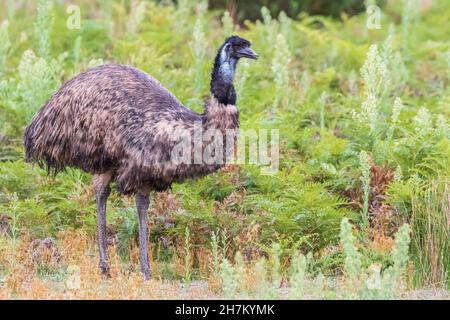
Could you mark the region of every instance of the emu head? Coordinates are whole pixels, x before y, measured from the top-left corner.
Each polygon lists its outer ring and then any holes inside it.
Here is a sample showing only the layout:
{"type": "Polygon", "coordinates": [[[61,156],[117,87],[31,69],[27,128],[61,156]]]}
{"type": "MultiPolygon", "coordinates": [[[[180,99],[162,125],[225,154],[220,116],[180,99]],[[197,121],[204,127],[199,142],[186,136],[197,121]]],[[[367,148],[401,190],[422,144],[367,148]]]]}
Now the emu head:
{"type": "Polygon", "coordinates": [[[241,58],[248,58],[257,60],[258,56],[251,48],[251,43],[247,40],[235,35],[226,39],[221,49],[220,54],[221,62],[232,60],[238,60],[241,58]]]}
{"type": "Polygon", "coordinates": [[[250,47],[251,43],[247,40],[235,35],[228,37],[220,48],[215,61],[215,71],[213,74],[217,71],[217,77],[224,81],[224,83],[232,83],[233,81],[236,68],[238,62],[240,58],[244,58],[257,59],[258,55],[250,47]]]}

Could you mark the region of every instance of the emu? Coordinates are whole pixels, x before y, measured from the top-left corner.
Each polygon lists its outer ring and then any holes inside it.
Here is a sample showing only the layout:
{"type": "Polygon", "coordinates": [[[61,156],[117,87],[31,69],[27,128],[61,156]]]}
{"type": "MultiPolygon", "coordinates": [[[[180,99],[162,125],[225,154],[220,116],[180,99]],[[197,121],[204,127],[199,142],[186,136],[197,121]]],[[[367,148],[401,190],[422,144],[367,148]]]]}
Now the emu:
{"type": "MultiPolygon", "coordinates": [[[[222,133],[239,127],[239,113],[236,107],[236,94],[233,83],[237,63],[240,58],[258,59],[258,55],[252,50],[250,41],[237,36],[230,36],[220,47],[215,58],[211,76],[210,89],[211,95],[206,103],[204,112],[199,114],[184,106],[160,82],[144,72],[130,66],[115,64],[102,65],[80,74],[65,83],[45,104],[38,112],[27,127],[24,134],[25,156],[27,162],[35,162],[55,175],[66,167],[76,167],[93,174],[93,186],[97,205],[98,227],[99,269],[105,277],[110,277],[106,247],[106,203],[111,191],[110,183],[115,181],[119,194],[135,194],[139,226],[139,245],[141,270],[145,279],[150,277],[147,243],[147,212],[150,202],[149,196],[152,191],[164,191],[173,183],[204,176],[218,170],[224,165],[224,161],[191,163],[179,163],[171,160],[173,150],[187,135],[195,136],[195,124],[200,124],[202,130],[215,129],[222,133]]],[[[206,148],[211,139],[201,142],[202,150],[206,148]]],[[[219,156],[227,157],[225,152],[219,156]]]]}

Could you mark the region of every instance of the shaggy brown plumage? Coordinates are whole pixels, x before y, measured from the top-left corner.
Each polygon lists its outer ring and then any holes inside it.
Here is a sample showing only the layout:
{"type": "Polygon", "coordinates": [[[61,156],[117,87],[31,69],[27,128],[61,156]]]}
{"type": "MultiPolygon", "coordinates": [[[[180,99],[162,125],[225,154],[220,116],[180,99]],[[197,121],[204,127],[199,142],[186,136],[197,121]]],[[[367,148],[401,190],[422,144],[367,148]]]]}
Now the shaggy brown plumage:
{"type": "Polygon", "coordinates": [[[202,176],[218,169],[222,165],[190,164],[177,165],[171,161],[171,151],[185,137],[177,132],[188,132],[193,135],[195,123],[201,123],[204,131],[215,128],[225,133],[226,129],[236,129],[239,123],[239,115],[235,105],[221,105],[214,96],[209,100],[204,114],[200,115],[185,107],[156,80],[149,75],[132,67],[121,65],[103,65],[80,74],[66,83],[56,92],[39,112],[25,131],[26,160],[36,160],[46,165],[48,169],[56,172],[67,166],[77,167],[94,174],[111,172],[120,192],[125,193],[135,193],[144,187],[153,190],[163,190],[169,187],[171,183],[202,176]]]}
{"type": "MultiPolygon", "coordinates": [[[[115,64],[99,66],[78,75],[63,85],[39,111],[25,131],[24,142],[27,161],[34,161],[55,173],[67,167],[76,167],[93,174],[99,214],[99,228],[101,264],[107,270],[106,254],[102,252],[106,223],[103,218],[106,208],[106,200],[110,192],[109,182],[113,180],[117,183],[119,192],[126,194],[137,194],[138,211],[148,209],[148,193],[153,190],[160,191],[169,188],[172,183],[202,176],[217,170],[225,164],[226,152],[217,157],[223,161],[210,162],[182,163],[173,162],[172,151],[189,136],[191,140],[191,158],[194,159],[195,143],[199,143],[195,128],[200,127],[204,133],[210,129],[215,129],[222,134],[222,139],[200,138],[201,152],[212,144],[225,145],[226,130],[238,129],[239,123],[239,114],[235,105],[236,97],[233,85],[234,74],[237,62],[242,57],[254,58],[258,57],[250,48],[250,44],[247,40],[234,36],[227,39],[217,54],[212,72],[211,95],[203,114],[198,114],[184,106],[153,77],[133,67],[115,64]]],[[[145,233],[145,228],[139,231],[145,233]]]]}

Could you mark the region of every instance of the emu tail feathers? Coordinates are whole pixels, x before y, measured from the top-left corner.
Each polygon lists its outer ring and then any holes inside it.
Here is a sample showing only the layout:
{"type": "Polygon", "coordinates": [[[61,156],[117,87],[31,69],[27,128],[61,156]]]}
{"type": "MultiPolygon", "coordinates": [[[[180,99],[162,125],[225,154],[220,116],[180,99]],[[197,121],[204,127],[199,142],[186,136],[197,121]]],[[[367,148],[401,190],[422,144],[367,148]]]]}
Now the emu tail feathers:
{"type": "Polygon", "coordinates": [[[41,119],[39,117],[35,117],[31,123],[26,127],[24,135],[25,161],[29,163],[37,163],[39,167],[46,170],[48,174],[55,175],[60,171],[64,170],[65,166],[63,163],[59,162],[51,156],[51,146],[45,143],[46,142],[42,138],[42,133],[38,133],[41,119]]]}

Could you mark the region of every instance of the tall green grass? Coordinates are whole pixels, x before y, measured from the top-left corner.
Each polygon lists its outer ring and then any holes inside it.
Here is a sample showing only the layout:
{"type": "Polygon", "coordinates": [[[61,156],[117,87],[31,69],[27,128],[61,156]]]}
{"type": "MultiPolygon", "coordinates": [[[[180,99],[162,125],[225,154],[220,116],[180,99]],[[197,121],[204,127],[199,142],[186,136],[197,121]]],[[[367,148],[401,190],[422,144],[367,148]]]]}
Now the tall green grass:
{"type": "Polygon", "coordinates": [[[450,287],[450,225],[450,192],[448,180],[432,181],[424,190],[415,190],[410,198],[412,207],[411,224],[413,235],[411,247],[416,270],[415,279],[420,285],[445,286],[450,287]]]}

